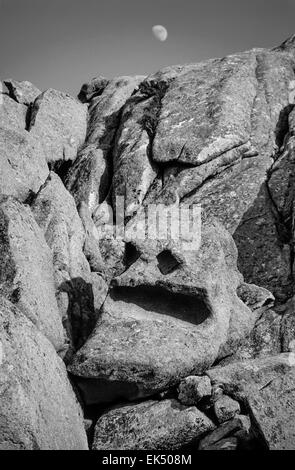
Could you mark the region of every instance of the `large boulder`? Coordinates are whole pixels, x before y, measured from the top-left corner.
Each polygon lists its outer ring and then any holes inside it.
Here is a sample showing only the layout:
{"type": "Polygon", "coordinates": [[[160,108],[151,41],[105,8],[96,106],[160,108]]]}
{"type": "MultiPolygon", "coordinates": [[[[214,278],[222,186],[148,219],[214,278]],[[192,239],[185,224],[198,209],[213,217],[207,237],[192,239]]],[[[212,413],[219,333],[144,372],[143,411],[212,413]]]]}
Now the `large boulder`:
{"type": "MultiPolygon", "coordinates": [[[[147,208],[151,204],[172,204],[178,201],[187,204],[201,204],[204,214],[210,218],[217,218],[233,234],[239,250],[239,267],[247,282],[258,284],[274,292],[278,300],[284,302],[292,291],[292,258],[290,246],[290,230],[281,218],[275,205],[269,178],[274,169],[274,162],[280,155],[280,148],[288,131],[288,116],[294,104],[294,85],[293,57],[280,50],[272,51],[259,49],[187,66],[168,67],[146,78],[125,106],[113,153],[115,171],[112,190],[113,202],[117,195],[125,195],[126,217],[131,218],[143,206],[147,208]]],[[[280,187],[285,192],[290,190],[281,177],[280,187]]]]}
{"type": "Polygon", "coordinates": [[[74,348],[80,347],[85,341],[94,327],[98,312],[107,294],[107,286],[102,277],[91,273],[89,265],[83,251],[85,236],[84,229],[76,208],[72,195],[67,191],[59,177],[52,171],[32,203],[31,209],[37,222],[44,234],[45,239],[53,254],[53,259],[55,286],[59,309],[65,326],[74,348]]]}
{"type": "Polygon", "coordinates": [[[142,396],[150,395],[178,384],[181,379],[193,373],[200,374],[220,356],[227,355],[253,327],[256,315],[237,297],[236,289],[241,281],[241,277],[236,268],[236,250],[230,235],[217,223],[213,225],[202,225],[202,244],[199,250],[187,252],[186,256],[173,250],[164,250],[147,260],[143,254],[120,275],[114,280],[112,288],[104,304],[94,331],[86,343],[77,353],[69,366],[70,372],[76,376],[86,402],[92,403],[111,400],[122,396],[131,399],[142,396]]]}
{"type": "MultiPolygon", "coordinates": [[[[108,193],[111,182],[111,170],[112,166],[111,157],[116,131],[120,121],[120,115],[122,108],[144,77],[119,77],[109,81],[103,81],[101,86],[101,78],[98,81],[98,90],[101,87],[101,93],[91,93],[86,91],[86,96],[90,94],[91,98],[89,106],[89,118],[86,141],[75,163],[70,170],[66,179],[66,183],[67,187],[74,197],[78,206],[82,201],[86,203],[92,215],[92,213],[99,203],[103,202],[108,193]]],[[[93,90],[92,81],[88,87],[84,85],[85,90],[89,89],[93,90]]]]}
{"type": "Polygon", "coordinates": [[[175,450],[180,449],[185,446],[194,443],[209,431],[213,430],[215,426],[210,419],[195,407],[186,407],[180,404],[175,400],[165,400],[160,402],[148,401],[140,404],[122,407],[110,411],[103,415],[98,421],[96,425],[93,446],[93,450],[175,450]]]}
{"type": "Polygon", "coordinates": [[[2,297],[0,297],[0,413],[0,450],[84,450],[88,449],[81,410],[67,376],[64,364],[55,352],[51,344],[37,328],[22,314],[18,308],[2,297]]]}
{"type": "Polygon", "coordinates": [[[295,394],[294,390],[295,370],[295,358],[294,353],[284,353],[279,355],[260,358],[241,362],[237,362],[221,367],[216,367],[206,372],[214,386],[220,386],[229,394],[233,397],[241,401],[250,409],[252,418],[252,424],[255,428],[257,433],[269,449],[274,450],[294,450],[295,446],[295,417],[294,406],[295,394]]]}
{"type": "Polygon", "coordinates": [[[87,106],[65,93],[57,91],[53,89],[49,89],[38,96],[33,105],[30,118],[29,126],[29,130],[42,144],[48,162],[53,165],[58,161],[72,161],[76,159],[78,150],[84,142],[86,134],[87,124],[87,106]]]}
{"type": "Polygon", "coordinates": [[[25,131],[9,129],[0,126],[0,196],[13,196],[22,202],[26,201],[32,194],[37,193],[40,187],[45,181],[49,172],[44,153],[42,147],[38,141],[25,131]]]}
{"type": "Polygon", "coordinates": [[[21,82],[14,80],[10,79],[6,79],[4,82],[9,92],[10,97],[17,102],[28,106],[32,104],[35,100],[41,93],[39,89],[29,81],[21,81],[21,82]]]}
{"type": "Polygon", "coordinates": [[[23,131],[26,129],[27,121],[26,123],[27,115],[27,107],[23,105],[18,103],[11,98],[6,94],[0,92],[0,126],[5,128],[12,129],[15,131],[23,131]]]}
{"type": "Polygon", "coordinates": [[[28,206],[23,205],[12,198],[2,200],[0,207],[0,294],[18,306],[23,312],[52,343],[58,351],[64,349],[65,341],[62,320],[58,309],[55,292],[52,254],[47,244],[40,228],[37,224],[28,206]]]}

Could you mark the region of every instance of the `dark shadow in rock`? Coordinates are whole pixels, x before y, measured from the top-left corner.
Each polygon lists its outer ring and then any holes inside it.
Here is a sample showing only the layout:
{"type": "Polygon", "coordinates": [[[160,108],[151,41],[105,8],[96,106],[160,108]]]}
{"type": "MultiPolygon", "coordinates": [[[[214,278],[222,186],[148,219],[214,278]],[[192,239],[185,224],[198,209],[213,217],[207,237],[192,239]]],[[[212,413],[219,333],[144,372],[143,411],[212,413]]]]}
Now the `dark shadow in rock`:
{"type": "Polygon", "coordinates": [[[282,223],[274,208],[268,192],[267,183],[263,183],[257,196],[252,206],[248,209],[238,227],[233,235],[238,251],[238,267],[244,278],[247,283],[252,283],[265,288],[272,292],[278,301],[284,302],[292,295],[292,277],[290,247],[288,243],[282,243],[286,239],[283,235],[286,228],[282,223]]]}
{"type": "Polygon", "coordinates": [[[171,252],[170,250],[163,250],[157,257],[159,270],[160,270],[162,274],[166,275],[173,272],[179,267],[181,263],[177,260],[171,252]]]}
{"type": "Polygon", "coordinates": [[[66,293],[68,296],[68,304],[67,317],[64,321],[64,326],[69,336],[72,340],[72,343],[75,350],[79,349],[86,341],[93,329],[100,313],[94,308],[94,297],[91,283],[87,283],[84,279],[79,277],[64,282],[59,286],[58,291],[60,293],[66,293]]]}
{"type": "Polygon", "coordinates": [[[207,318],[211,316],[211,312],[205,300],[195,295],[191,295],[171,292],[161,287],[146,286],[128,287],[114,287],[110,293],[111,296],[114,301],[123,301],[123,302],[135,305],[149,312],[153,312],[167,316],[173,317],[180,320],[196,325],[203,323],[207,318]]]}
{"type": "Polygon", "coordinates": [[[125,252],[124,261],[127,267],[129,267],[136,262],[139,257],[140,257],[140,253],[139,251],[133,243],[129,242],[125,244],[125,252]]]}
{"type": "Polygon", "coordinates": [[[74,377],[76,385],[86,406],[98,405],[111,403],[113,404],[120,401],[125,400],[131,401],[136,399],[139,394],[138,388],[136,384],[131,384],[120,381],[116,381],[100,378],[90,378],[74,377]]]}
{"type": "Polygon", "coordinates": [[[292,110],[294,107],[294,105],[290,104],[289,105],[282,109],[280,113],[275,132],[276,138],[276,143],[279,149],[282,145],[283,145],[285,137],[288,133],[289,131],[289,115],[292,110]]]}
{"type": "Polygon", "coordinates": [[[48,162],[49,170],[53,171],[59,176],[63,183],[65,183],[68,172],[72,166],[74,161],[70,160],[57,160],[57,161],[49,163],[48,162]]]}

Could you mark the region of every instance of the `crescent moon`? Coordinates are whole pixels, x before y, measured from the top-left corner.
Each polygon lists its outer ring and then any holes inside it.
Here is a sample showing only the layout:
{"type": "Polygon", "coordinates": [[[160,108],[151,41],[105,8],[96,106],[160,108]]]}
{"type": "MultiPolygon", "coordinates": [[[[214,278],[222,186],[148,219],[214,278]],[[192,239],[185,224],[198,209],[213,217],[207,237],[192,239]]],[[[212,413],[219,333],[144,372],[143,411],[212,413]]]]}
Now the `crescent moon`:
{"type": "Polygon", "coordinates": [[[162,42],[163,42],[167,39],[168,35],[167,29],[164,26],[160,25],[156,25],[152,27],[152,30],[154,37],[162,42]]]}

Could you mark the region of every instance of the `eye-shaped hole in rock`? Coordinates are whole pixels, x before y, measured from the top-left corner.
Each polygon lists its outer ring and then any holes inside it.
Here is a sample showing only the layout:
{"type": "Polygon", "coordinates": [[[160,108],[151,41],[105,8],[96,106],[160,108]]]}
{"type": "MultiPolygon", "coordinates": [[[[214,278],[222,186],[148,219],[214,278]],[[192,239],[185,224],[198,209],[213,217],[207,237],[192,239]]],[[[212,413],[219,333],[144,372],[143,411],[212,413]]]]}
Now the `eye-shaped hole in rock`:
{"type": "Polygon", "coordinates": [[[127,242],[125,246],[125,263],[127,266],[131,266],[132,264],[136,262],[140,255],[140,253],[136,247],[136,246],[131,243],[131,242],[127,242]]]}
{"type": "Polygon", "coordinates": [[[177,260],[169,250],[164,250],[157,256],[158,264],[159,269],[163,275],[166,275],[173,272],[179,267],[181,263],[177,260]]]}
{"type": "Polygon", "coordinates": [[[159,314],[175,318],[182,321],[197,325],[203,323],[207,318],[211,317],[211,311],[204,298],[194,295],[175,293],[168,291],[163,287],[143,286],[130,287],[120,286],[116,286],[111,290],[110,294],[113,300],[119,302],[124,302],[129,312],[132,316],[133,310],[136,315],[153,315],[153,313],[159,314]]]}

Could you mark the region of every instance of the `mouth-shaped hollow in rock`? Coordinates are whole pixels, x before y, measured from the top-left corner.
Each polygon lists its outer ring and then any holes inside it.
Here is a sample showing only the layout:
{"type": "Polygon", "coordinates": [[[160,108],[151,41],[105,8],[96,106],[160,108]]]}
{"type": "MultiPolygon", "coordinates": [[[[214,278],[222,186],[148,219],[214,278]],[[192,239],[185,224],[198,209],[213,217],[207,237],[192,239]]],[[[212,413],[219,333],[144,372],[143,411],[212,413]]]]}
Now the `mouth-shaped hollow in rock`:
{"type": "MultiPolygon", "coordinates": [[[[200,296],[171,292],[162,287],[146,286],[127,287],[123,286],[115,286],[110,293],[111,298],[115,301],[133,304],[148,312],[155,312],[155,313],[175,318],[182,321],[196,325],[200,325],[207,319],[212,316],[211,311],[204,298],[200,296]]],[[[131,305],[129,310],[132,310],[131,305]]]]}

